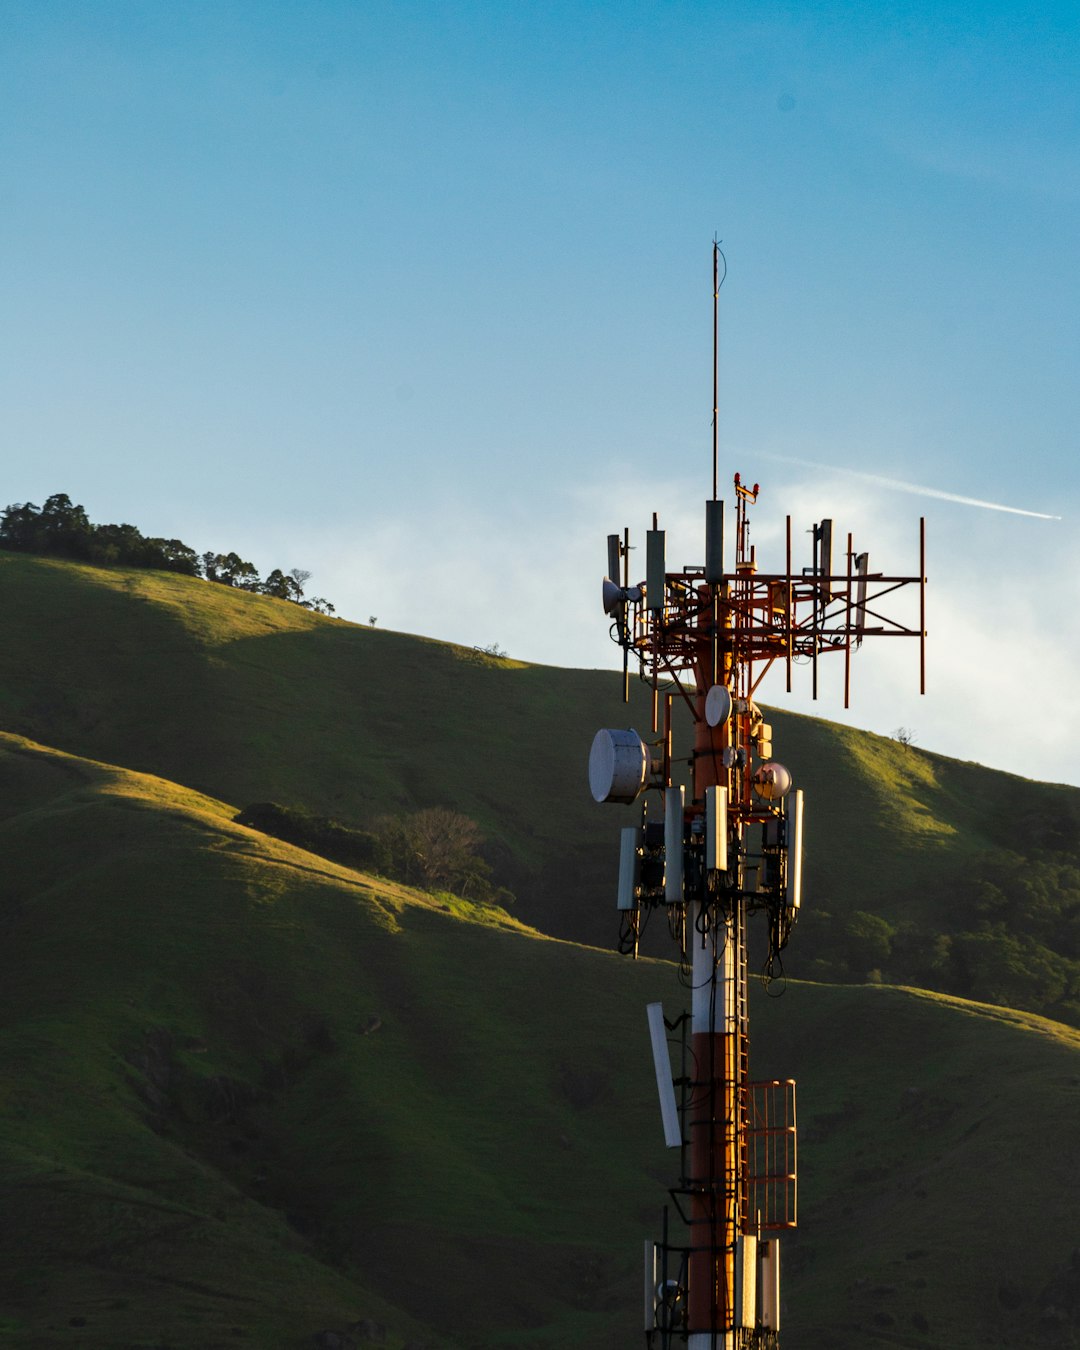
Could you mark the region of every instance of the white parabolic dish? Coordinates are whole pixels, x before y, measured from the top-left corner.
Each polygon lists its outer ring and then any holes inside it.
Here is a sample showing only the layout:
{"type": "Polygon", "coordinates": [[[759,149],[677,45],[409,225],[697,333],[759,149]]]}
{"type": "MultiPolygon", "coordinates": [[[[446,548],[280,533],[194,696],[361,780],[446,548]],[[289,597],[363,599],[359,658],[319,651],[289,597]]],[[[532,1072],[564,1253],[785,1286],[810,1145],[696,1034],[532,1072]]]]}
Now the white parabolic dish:
{"type": "Polygon", "coordinates": [[[760,766],[753,778],[754,788],[763,799],[771,801],[779,800],[788,794],[792,785],[791,775],[785,766],[775,761],[768,761],[760,766]]]}
{"type": "Polygon", "coordinates": [[[729,690],[724,685],[713,685],[708,691],[705,704],[705,716],[707,724],[712,728],[726,722],[731,714],[732,706],[732,698],[729,690]]]}
{"type": "Polygon", "coordinates": [[[602,729],[594,736],[589,759],[589,778],[592,797],[599,803],[609,802],[632,803],[645,786],[649,764],[648,749],[637,732],[631,729],[602,729]]]}

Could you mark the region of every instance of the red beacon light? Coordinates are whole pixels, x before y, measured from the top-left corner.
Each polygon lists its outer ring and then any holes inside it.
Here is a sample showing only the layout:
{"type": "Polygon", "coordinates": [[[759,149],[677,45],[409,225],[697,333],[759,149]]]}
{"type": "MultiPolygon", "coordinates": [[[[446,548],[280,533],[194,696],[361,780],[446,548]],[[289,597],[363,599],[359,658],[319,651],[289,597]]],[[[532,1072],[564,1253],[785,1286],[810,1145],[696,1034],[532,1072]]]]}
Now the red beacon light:
{"type": "Polygon", "coordinates": [[[747,487],[742,484],[740,473],[735,473],[733,479],[736,495],[740,498],[756,502],[760,489],[759,484],[755,483],[752,488],[747,487]]]}

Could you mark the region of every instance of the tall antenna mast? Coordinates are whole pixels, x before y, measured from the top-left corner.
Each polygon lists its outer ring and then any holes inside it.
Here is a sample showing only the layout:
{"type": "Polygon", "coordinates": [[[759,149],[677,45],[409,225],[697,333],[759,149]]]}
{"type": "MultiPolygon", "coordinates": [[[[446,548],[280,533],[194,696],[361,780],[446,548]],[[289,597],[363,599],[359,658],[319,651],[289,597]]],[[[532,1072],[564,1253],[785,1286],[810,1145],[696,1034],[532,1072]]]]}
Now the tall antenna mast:
{"type": "Polygon", "coordinates": [[[790,692],[793,664],[811,662],[816,696],[818,658],[843,652],[844,706],[849,705],[851,653],[869,636],[919,638],[921,692],[925,692],[925,552],[921,521],[918,577],[870,573],[867,552],[857,553],[848,534],[846,554],[833,569],[833,521],[815,522],[810,565],[795,569],[789,516],[783,571],[759,571],[748,518],[760,491],[733,475],[734,557],[725,558],[724,502],[718,499],[718,299],[727,266],[714,238],[712,499],[706,502],[705,564],[667,572],[664,531],[654,513],[646,538],[644,583],[631,584],[629,531],[610,534],[602,603],[623,656],[624,702],[630,653],[651,690],[651,737],[623,728],[598,731],[589,758],[590,787],[595,801],[629,804],[643,798],[639,821],[621,831],[617,907],[621,918],[619,950],[637,956],[644,915],[661,908],[692,992],[691,1010],[668,1022],[660,1004],[650,1005],[649,1022],[666,1145],[679,1151],[679,1179],[669,1191],[680,1226],[672,1233],[664,1206],[661,1241],[647,1240],[645,1250],[645,1328],[647,1350],[778,1350],[780,1327],[780,1237],[796,1223],[795,1086],[792,1080],[751,1081],[746,932],[752,916],[763,915],[769,940],[764,979],[783,972],[780,958],[802,906],[803,795],[786,766],[773,759],[772,730],[755,698],[762,679],[778,661],[785,668],[790,692]],[[886,616],[887,597],[916,584],[919,588],[918,629],[886,616]],[[691,720],[690,753],[673,756],[672,702],[686,704],[691,720]],[[680,1102],[675,1099],[667,1034],[681,1041],[680,1102]]]}

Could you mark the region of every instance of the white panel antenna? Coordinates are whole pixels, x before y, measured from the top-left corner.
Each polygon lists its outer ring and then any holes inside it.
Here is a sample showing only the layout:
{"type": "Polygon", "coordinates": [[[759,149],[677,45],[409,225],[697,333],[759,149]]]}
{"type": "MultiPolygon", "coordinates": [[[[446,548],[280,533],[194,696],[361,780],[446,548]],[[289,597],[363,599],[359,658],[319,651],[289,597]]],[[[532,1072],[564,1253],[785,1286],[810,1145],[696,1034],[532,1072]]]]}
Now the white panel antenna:
{"type": "Polygon", "coordinates": [[[622,828],[620,839],[620,853],[618,895],[617,906],[619,910],[634,910],[637,906],[636,890],[639,883],[640,871],[640,857],[638,852],[639,830],[635,825],[622,828]]]}
{"type": "Polygon", "coordinates": [[[705,789],[706,853],[706,870],[727,872],[728,868],[728,787],[710,786],[705,789]]]}
{"type": "Polygon", "coordinates": [[[661,1003],[647,1004],[647,1012],[666,1147],[671,1148],[681,1147],[683,1140],[675,1098],[665,1022],[661,1003]]]}
{"type": "Polygon", "coordinates": [[[607,575],[614,583],[618,584],[620,580],[620,561],[621,557],[620,538],[618,534],[608,534],[607,539],[608,566],[607,575]]]}
{"type": "Polygon", "coordinates": [[[832,537],[833,523],[831,519],[823,519],[819,524],[814,526],[813,536],[814,544],[814,571],[819,578],[823,578],[817,586],[823,601],[827,603],[831,600],[832,594],[831,582],[827,579],[832,575],[832,537]]]}
{"type": "Polygon", "coordinates": [[[711,585],[722,584],[724,568],[724,500],[707,500],[706,506],[705,555],[705,581],[711,585]]]}
{"type": "Polygon", "coordinates": [[[798,910],[801,906],[802,858],[803,838],[803,793],[801,789],[794,792],[793,805],[789,820],[788,847],[788,873],[787,898],[789,907],[798,910]]]}
{"type": "Polygon", "coordinates": [[[855,559],[855,566],[857,577],[855,606],[856,614],[855,621],[856,645],[861,646],[865,630],[868,575],[868,553],[864,552],[857,555],[855,559]]]}
{"type": "Polygon", "coordinates": [[[774,1238],[761,1243],[761,1297],[760,1324],[766,1331],[780,1332],[780,1240],[774,1238]]]}
{"type": "Polygon", "coordinates": [[[754,1235],[743,1234],[738,1237],[736,1249],[735,1317],[736,1326],[753,1331],[757,1323],[758,1238],[754,1235]]]}
{"type": "Polygon", "coordinates": [[[663,609],[665,597],[665,577],[666,573],[665,540],[666,531],[659,529],[651,529],[647,531],[646,548],[646,578],[645,599],[647,608],[654,611],[663,609]]]}
{"type": "Polygon", "coordinates": [[[656,1242],[651,1239],[645,1239],[644,1248],[644,1329],[646,1333],[654,1332],[656,1322],[655,1313],[656,1293],[658,1276],[656,1242]]]}
{"type": "Polygon", "coordinates": [[[665,788],[665,902],[669,904],[680,904],[683,900],[683,859],[684,855],[683,840],[684,803],[685,790],[681,785],[665,788]]]}

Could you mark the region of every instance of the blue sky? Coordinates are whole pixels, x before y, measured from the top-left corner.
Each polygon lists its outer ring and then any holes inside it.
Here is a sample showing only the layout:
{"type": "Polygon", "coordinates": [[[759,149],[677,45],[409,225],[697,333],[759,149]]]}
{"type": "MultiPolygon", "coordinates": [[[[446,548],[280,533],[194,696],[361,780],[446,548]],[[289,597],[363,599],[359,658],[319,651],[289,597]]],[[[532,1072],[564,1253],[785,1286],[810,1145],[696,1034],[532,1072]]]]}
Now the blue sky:
{"type": "MultiPolygon", "coordinates": [[[[4,260],[0,418],[7,502],[67,491],[98,520],[125,520],[202,548],[236,548],[261,567],[304,565],[345,616],[569,666],[611,662],[597,596],[606,533],[662,512],[690,563],[700,557],[697,524],[710,481],[711,238],[720,235],[730,266],[722,294],[721,481],[737,469],[764,485],[757,517],[764,549],[790,510],[804,528],[825,513],[891,567],[914,571],[918,513],[928,515],[931,598],[930,695],[918,700],[906,656],[862,654],[851,720],[879,731],[910,725],[923,745],[1034,776],[1080,781],[1076,427],[1080,424],[1080,19],[1073,7],[811,4],[211,3],[8,1],[0,10],[0,244],[4,260]],[[847,468],[1061,516],[1053,523],[913,497],[844,474],[847,468]]],[[[813,710],[838,715],[832,695],[813,710]]]]}

